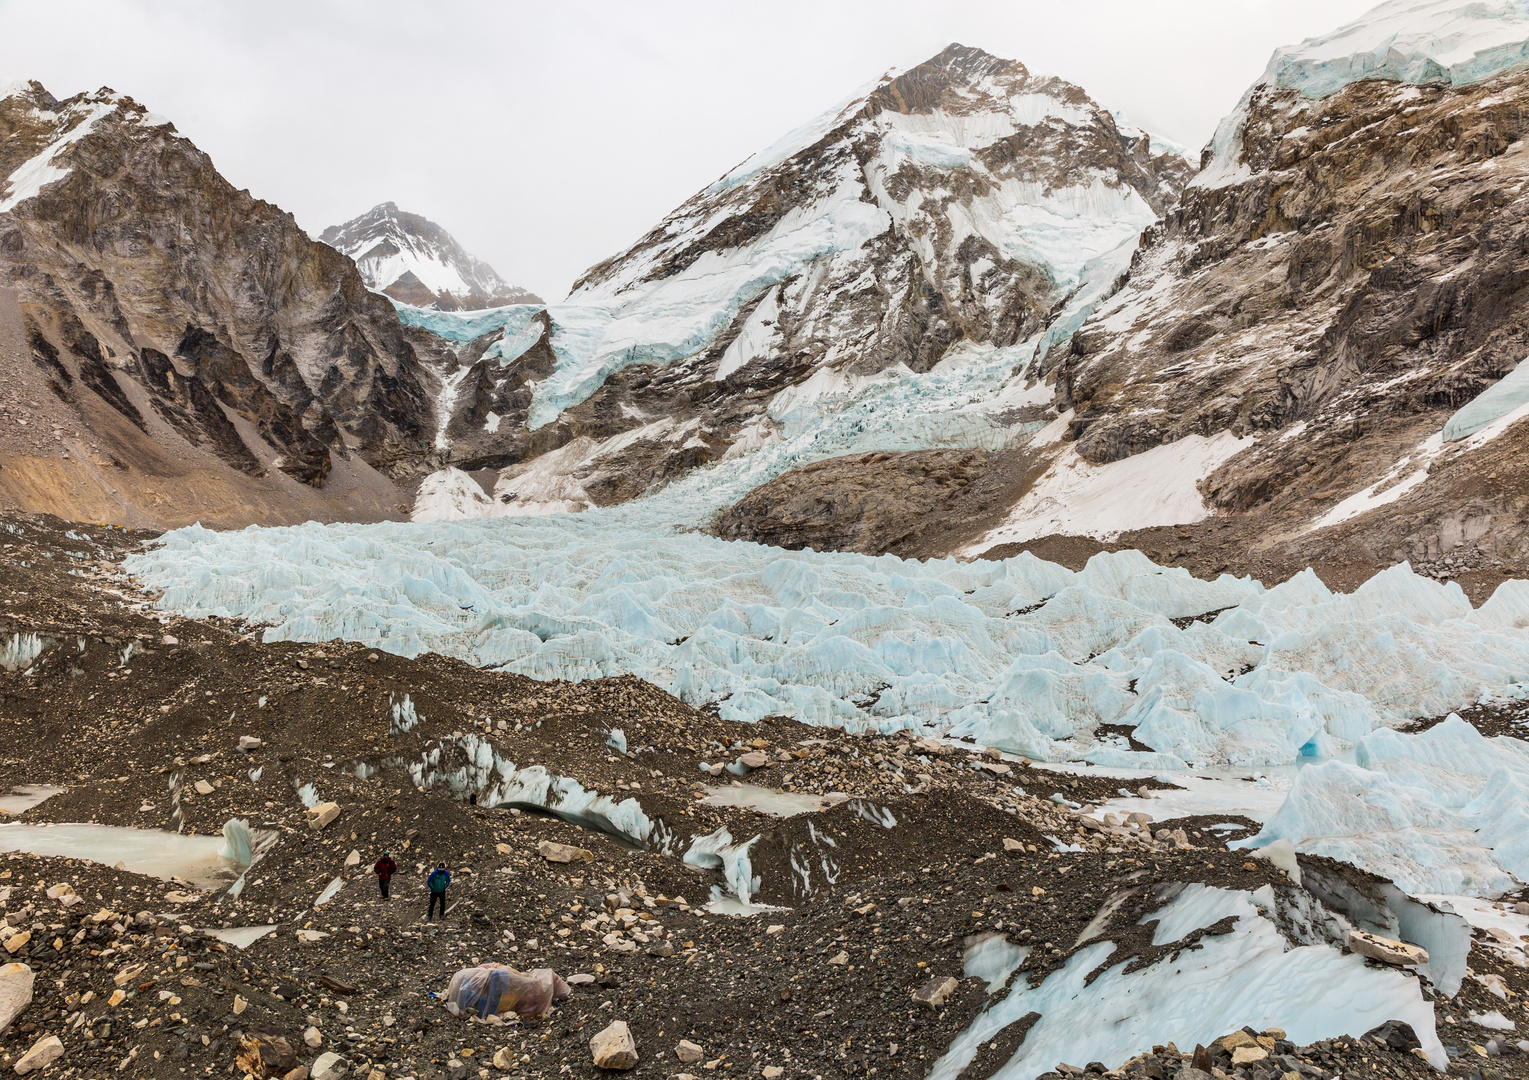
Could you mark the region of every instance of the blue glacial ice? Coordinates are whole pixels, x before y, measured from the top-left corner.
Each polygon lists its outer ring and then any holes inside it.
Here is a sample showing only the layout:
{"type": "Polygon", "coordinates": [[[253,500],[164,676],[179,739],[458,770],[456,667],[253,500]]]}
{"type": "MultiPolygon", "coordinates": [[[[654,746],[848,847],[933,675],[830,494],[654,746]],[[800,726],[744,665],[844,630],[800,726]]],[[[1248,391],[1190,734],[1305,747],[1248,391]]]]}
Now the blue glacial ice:
{"type": "Polygon", "coordinates": [[[426,329],[445,340],[457,343],[466,343],[492,331],[503,331],[506,338],[511,338],[526,331],[545,308],[539,304],[525,304],[473,311],[450,312],[412,306],[393,301],[401,323],[408,326],[426,329]]]}
{"type": "Polygon", "coordinates": [[[728,720],[754,721],[773,713],[851,730],[940,732],[1042,759],[1084,758],[1097,764],[1162,769],[1194,763],[1266,766],[1330,756],[1384,725],[1461,708],[1486,695],[1516,695],[1529,676],[1529,583],[1507,582],[1477,611],[1458,588],[1415,576],[1404,563],[1375,576],[1352,594],[1333,594],[1309,571],[1270,589],[1248,578],[1193,579],[1185,570],[1158,567],[1139,552],[1100,554],[1078,573],[1024,554],[1001,562],[916,561],[838,553],[794,552],[635,525],[631,517],[593,510],[584,514],[452,522],[321,525],[215,533],[195,526],[175,531],[127,563],[142,585],[162,592],[158,607],[192,616],[238,617],[265,625],[266,640],[322,641],[343,638],[410,657],[431,651],[541,679],[585,679],[633,672],[697,706],[715,703],[728,720]],[[1099,724],[1132,724],[1149,755],[1093,734],[1099,724]],[[1181,629],[1171,620],[1206,615],[1181,629]]]}

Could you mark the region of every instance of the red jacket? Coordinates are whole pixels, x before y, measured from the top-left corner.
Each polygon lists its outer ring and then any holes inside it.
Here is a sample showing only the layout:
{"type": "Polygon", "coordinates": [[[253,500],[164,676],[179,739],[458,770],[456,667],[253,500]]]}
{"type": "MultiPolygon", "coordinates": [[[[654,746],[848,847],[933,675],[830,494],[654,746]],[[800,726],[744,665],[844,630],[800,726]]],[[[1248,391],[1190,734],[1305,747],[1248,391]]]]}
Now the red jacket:
{"type": "Polygon", "coordinates": [[[374,871],[381,880],[386,881],[397,871],[397,863],[389,855],[384,855],[374,864],[374,871]]]}

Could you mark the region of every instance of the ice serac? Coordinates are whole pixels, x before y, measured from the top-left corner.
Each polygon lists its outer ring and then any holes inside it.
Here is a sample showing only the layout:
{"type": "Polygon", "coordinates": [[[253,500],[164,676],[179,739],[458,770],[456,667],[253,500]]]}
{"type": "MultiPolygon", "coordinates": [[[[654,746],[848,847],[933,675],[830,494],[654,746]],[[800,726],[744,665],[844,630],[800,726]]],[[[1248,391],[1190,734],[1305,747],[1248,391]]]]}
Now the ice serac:
{"type": "MultiPolygon", "coordinates": [[[[509,468],[508,480],[532,474],[496,512],[534,512],[539,500],[588,507],[628,501],[700,466],[747,454],[781,437],[786,399],[813,385],[921,376],[975,352],[1017,347],[1042,332],[1099,259],[1128,245],[1171,204],[1193,169],[1184,157],[1135,127],[1123,127],[1080,88],[970,47],[953,45],[921,66],[893,74],[728,172],[677,209],[635,245],[587,271],[565,302],[548,307],[542,335],[529,343],[507,326],[498,352],[476,342],[463,361],[475,366],[453,408],[499,419],[494,439],[451,440],[446,462],[462,468],[509,468]]],[[[1015,402],[998,424],[975,422],[973,430],[1027,425],[1031,403],[1015,402]]],[[[1024,359],[1011,355],[1005,376],[1024,359]]],[[[829,440],[816,457],[835,452],[829,440]]]]}
{"type": "Polygon", "coordinates": [[[1266,70],[1219,127],[1200,171],[1162,221],[1147,230],[1124,287],[1103,303],[1043,362],[1067,422],[1059,433],[1070,456],[1096,467],[1151,452],[1164,445],[1229,433],[1242,441],[1235,452],[1194,478],[1214,513],[1269,515],[1318,560],[1352,543],[1384,559],[1430,560],[1463,543],[1516,559],[1528,540],[1512,482],[1481,490],[1482,475],[1518,476],[1528,427],[1513,427],[1521,392],[1511,387],[1462,410],[1529,354],[1529,296],[1521,287],[1520,248],[1529,225],[1529,210],[1515,194],[1529,176],[1529,9],[1515,0],[1393,0],[1330,34],[1276,51],[1266,70]]]}
{"type": "Polygon", "coordinates": [[[505,282],[491,266],[472,255],[443,228],[423,216],[401,211],[394,202],[386,202],[347,222],[325,229],[319,239],[352,258],[368,287],[409,305],[444,310],[472,310],[542,302],[533,293],[505,282]]]}
{"type": "Polygon", "coordinates": [[[166,121],[129,98],[106,89],[60,101],[35,82],[15,85],[0,98],[0,354],[16,357],[4,411],[26,401],[26,430],[7,419],[0,503],[84,520],[163,524],[381,517],[396,510],[395,474],[413,469],[429,419],[428,381],[389,301],[368,291],[348,259],[308,238],[287,213],[227,184],[205,155],[166,121]]]}

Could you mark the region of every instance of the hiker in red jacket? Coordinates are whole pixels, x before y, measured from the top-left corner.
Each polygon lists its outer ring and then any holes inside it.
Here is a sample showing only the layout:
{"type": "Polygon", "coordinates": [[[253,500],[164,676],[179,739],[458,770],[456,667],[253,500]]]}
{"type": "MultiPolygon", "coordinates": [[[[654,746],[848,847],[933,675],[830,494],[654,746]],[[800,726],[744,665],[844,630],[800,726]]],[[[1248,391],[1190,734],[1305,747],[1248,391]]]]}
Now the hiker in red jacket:
{"type": "Polygon", "coordinates": [[[397,864],[388,852],[384,852],[381,857],[374,865],[374,873],[377,874],[381,898],[385,900],[390,899],[389,892],[389,882],[391,877],[397,870],[397,864]]]}

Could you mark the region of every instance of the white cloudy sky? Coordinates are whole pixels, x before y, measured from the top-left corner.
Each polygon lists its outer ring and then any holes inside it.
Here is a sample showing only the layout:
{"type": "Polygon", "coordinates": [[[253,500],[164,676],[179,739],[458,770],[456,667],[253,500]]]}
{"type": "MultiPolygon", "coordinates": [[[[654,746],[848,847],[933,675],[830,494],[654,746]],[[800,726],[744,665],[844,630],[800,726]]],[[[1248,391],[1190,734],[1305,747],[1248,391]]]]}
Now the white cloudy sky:
{"type": "Polygon", "coordinates": [[[559,299],[580,271],[634,241],[674,206],[754,151],[835,104],[891,66],[911,66],[957,40],[1070,79],[1143,125],[1197,149],[1263,68],[1273,47],[1327,31],[1372,7],[1372,0],[653,0],[419,0],[218,0],[0,0],[0,79],[36,78],[58,97],[108,84],[171,118],[234,183],[289,210],[313,233],[388,199],[435,219],[510,280],[559,299]]]}

